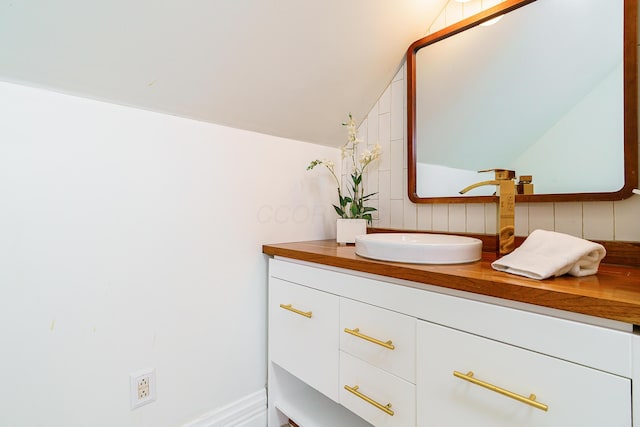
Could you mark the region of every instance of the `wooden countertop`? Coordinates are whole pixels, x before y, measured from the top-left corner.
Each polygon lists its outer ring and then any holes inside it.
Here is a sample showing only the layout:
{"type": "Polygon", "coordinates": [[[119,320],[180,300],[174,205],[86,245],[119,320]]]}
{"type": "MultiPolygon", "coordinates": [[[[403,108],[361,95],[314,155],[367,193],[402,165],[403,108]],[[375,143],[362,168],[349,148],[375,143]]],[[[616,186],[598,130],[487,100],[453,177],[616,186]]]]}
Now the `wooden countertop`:
{"type": "Polygon", "coordinates": [[[263,245],[263,253],[273,256],[278,256],[406,280],[547,307],[640,325],[640,268],[621,265],[601,264],[597,274],[579,278],[571,276],[563,276],[540,281],[493,270],[490,265],[496,258],[495,254],[483,252],[483,259],[474,263],[451,265],[421,265],[379,261],[364,258],[355,254],[355,246],[338,245],[334,240],[288,243],[263,245]]]}

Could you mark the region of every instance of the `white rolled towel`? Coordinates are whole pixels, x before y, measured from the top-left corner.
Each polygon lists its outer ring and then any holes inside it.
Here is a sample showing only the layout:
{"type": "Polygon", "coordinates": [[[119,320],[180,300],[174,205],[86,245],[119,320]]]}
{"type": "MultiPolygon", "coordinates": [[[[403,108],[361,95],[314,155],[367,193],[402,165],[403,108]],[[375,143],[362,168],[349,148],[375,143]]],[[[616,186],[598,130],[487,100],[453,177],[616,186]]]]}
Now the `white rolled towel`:
{"type": "Polygon", "coordinates": [[[600,244],[566,234],[543,230],[534,230],[521,245],[512,252],[492,263],[494,269],[539,280],[568,274],[579,277],[596,274],[600,263],[606,254],[605,248],[600,244]]]}

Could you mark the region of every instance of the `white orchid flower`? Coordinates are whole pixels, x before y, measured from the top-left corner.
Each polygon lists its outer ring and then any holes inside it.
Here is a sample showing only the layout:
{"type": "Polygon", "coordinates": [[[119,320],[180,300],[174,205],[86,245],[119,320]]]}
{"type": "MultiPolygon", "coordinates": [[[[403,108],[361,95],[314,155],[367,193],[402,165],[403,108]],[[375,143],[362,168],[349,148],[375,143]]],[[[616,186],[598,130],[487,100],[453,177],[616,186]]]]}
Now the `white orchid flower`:
{"type": "Polygon", "coordinates": [[[341,218],[361,218],[366,219],[371,223],[372,217],[371,213],[377,209],[364,205],[373,194],[365,195],[363,175],[366,168],[369,164],[381,156],[381,148],[380,144],[376,144],[370,149],[366,149],[362,152],[358,161],[356,160],[357,148],[356,146],[364,140],[358,138],[356,124],[351,114],[349,114],[347,122],[341,124],[347,127],[347,142],[340,148],[341,152],[341,159],[349,159],[351,168],[350,174],[345,174],[342,176],[346,182],[342,183],[334,171],[335,166],[333,162],[329,160],[315,160],[306,168],[309,170],[320,164],[326,167],[333,177],[337,185],[339,204],[333,206],[336,211],[341,218]],[[346,188],[346,192],[341,191],[344,185],[346,188]]]}

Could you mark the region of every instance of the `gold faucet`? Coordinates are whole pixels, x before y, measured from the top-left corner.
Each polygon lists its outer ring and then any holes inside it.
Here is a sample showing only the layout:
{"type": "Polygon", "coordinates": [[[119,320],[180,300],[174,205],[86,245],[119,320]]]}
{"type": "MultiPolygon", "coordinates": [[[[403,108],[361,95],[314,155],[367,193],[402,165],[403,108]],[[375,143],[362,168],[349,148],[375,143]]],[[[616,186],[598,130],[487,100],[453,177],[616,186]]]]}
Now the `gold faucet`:
{"type": "Polygon", "coordinates": [[[494,185],[498,186],[499,195],[498,210],[498,246],[497,251],[499,255],[504,255],[513,251],[515,244],[515,230],[514,226],[515,220],[515,171],[503,169],[489,169],[478,172],[486,172],[495,171],[495,179],[479,182],[471,185],[461,190],[459,194],[463,194],[474,188],[487,185],[494,185]]]}

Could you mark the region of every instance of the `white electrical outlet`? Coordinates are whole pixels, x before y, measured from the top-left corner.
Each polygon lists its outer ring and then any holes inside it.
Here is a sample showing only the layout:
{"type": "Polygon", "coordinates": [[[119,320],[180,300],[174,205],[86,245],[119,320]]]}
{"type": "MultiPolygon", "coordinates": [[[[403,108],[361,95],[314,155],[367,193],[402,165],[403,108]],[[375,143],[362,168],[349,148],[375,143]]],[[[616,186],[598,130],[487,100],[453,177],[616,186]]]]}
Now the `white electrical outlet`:
{"type": "Polygon", "coordinates": [[[130,374],[130,391],[131,409],[135,409],[139,407],[152,402],[156,400],[156,380],[155,369],[149,369],[130,374]]]}

